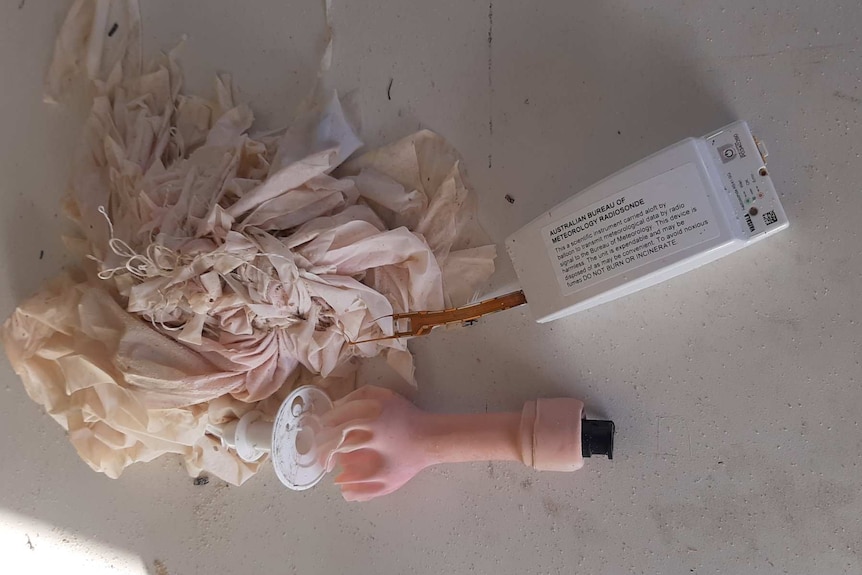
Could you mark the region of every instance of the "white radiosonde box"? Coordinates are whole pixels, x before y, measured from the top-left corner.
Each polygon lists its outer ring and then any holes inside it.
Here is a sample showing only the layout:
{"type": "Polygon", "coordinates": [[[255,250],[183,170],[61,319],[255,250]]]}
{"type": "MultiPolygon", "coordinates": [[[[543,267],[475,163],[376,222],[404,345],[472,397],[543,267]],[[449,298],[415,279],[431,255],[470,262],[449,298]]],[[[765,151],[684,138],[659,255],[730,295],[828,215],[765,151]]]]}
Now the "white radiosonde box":
{"type": "Polygon", "coordinates": [[[752,135],[746,122],[737,122],[703,138],[689,138],[621,170],[543,214],[508,238],[506,245],[529,306],[537,322],[546,322],[598,305],[655,284],[722,257],[788,227],[788,222],[765,165],[766,150],[752,135]]]}

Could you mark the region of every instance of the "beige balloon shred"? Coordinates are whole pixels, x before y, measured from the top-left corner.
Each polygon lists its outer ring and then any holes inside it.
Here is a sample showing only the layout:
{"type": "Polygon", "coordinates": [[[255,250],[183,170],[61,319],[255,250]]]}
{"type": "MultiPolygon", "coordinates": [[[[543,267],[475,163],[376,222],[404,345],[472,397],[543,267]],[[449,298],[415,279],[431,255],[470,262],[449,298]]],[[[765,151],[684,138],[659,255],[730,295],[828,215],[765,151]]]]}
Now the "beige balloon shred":
{"type": "Polygon", "coordinates": [[[248,134],[254,120],[250,108],[235,101],[229,77],[218,78],[215,101],[181,93],[181,71],[172,53],[143,69],[140,63],[140,17],[136,1],[75,0],[59,35],[46,84],[46,100],[59,101],[73,79],[85,74],[92,82],[93,104],[70,181],[68,209],[80,232],[68,245],[82,258],[79,267],[62,275],[20,306],[3,326],[2,339],[11,362],[31,397],[64,427],[80,456],[95,470],[117,478],[126,466],[171,452],[182,455],[190,474],[210,473],[238,485],[255,473],[261,463],[247,464],[219,441],[219,428],[254,408],[273,417],[282,399],[297,385],[313,382],[337,395],[353,389],[360,360],[383,354],[397,373],[414,384],[413,360],[403,340],[351,343],[392,334],[390,313],[466,304],[494,271],[495,247],[486,243],[476,220],[476,208],[454,149],[436,134],[423,130],[386,147],[348,160],[362,145],[336,95],[285,130],[256,138],[248,134]]]}

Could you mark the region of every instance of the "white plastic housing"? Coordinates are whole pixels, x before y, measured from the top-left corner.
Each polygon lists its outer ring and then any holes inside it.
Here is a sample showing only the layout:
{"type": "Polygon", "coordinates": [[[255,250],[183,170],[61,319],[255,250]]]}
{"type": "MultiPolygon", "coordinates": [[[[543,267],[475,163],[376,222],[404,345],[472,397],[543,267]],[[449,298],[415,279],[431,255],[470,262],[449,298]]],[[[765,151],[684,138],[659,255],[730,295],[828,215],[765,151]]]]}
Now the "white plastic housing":
{"type": "Polygon", "coordinates": [[[737,122],[703,138],[689,138],[621,170],[543,214],[508,238],[506,246],[536,321],[547,322],[635,292],[727,255],[789,226],[786,217],[765,166],[765,150],[757,145],[746,122],[737,122]]]}
{"type": "Polygon", "coordinates": [[[325,463],[322,459],[317,442],[319,430],[323,429],[318,419],[333,408],[333,404],[326,392],[314,386],[306,385],[295,389],[285,400],[279,408],[272,430],[272,460],[277,476],[283,484],[294,490],[303,490],[311,488],[319,482],[326,473],[325,463]]]}

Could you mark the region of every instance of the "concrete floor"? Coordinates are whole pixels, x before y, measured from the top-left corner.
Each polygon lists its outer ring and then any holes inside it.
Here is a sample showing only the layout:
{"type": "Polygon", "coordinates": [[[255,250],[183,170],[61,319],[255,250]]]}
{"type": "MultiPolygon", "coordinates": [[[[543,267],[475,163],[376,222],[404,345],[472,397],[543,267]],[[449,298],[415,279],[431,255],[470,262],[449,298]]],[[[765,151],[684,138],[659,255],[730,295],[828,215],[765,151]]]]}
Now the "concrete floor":
{"type": "MultiPolygon", "coordinates": [[[[859,573],[862,569],[862,372],[860,367],[862,163],[861,4],[852,1],[698,0],[576,2],[335,0],[332,12],[336,41],[329,86],[359,91],[367,143],[391,141],[421,126],[439,131],[461,150],[481,201],[482,221],[497,243],[544,210],[599,179],[685,136],[701,135],[736,118],[747,119],[771,152],[769,168],[792,223],[789,231],[671,282],[551,324],[535,325],[525,311],[507,311],[467,330],[438,333],[416,344],[421,407],[449,411],[512,410],[534,396],[572,395],[583,398],[594,413],[617,421],[618,447],[615,461],[593,460],[578,474],[540,474],[510,463],[440,467],[424,473],[398,493],[367,504],[345,504],[329,482],[297,494],[281,487],[270,468],[239,489],[218,482],[196,488],[173,458],[133,467],[117,482],[93,473],[78,459],[59,428],[30,401],[3,358],[0,412],[0,550],[10,573],[50,571],[171,575],[202,573],[859,573]]],[[[48,108],[40,103],[41,80],[66,2],[6,1],[0,9],[0,118],[0,191],[2,199],[0,316],[63,265],[58,204],[83,110],[48,108]]],[[[184,32],[189,36],[184,61],[191,87],[204,90],[215,71],[231,71],[264,126],[286,122],[312,82],[323,41],[324,14],[319,2],[147,1],[143,7],[147,52],[170,47],[184,32]]],[[[498,284],[512,280],[503,255],[498,284]]]]}

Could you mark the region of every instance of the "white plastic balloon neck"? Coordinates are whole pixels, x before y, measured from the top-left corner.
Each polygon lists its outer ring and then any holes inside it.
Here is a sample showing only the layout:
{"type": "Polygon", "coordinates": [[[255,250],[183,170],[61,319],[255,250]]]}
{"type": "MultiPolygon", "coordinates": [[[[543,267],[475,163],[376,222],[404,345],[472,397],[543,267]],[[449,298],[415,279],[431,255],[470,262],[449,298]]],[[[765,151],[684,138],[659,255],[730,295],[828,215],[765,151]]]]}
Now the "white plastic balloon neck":
{"type": "Polygon", "coordinates": [[[251,411],[240,419],[236,428],[236,450],[241,459],[247,462],[254,462],[270,451],[272,432],[271,424],[262,421],[263,414],[257,411],[251,411]]]}

